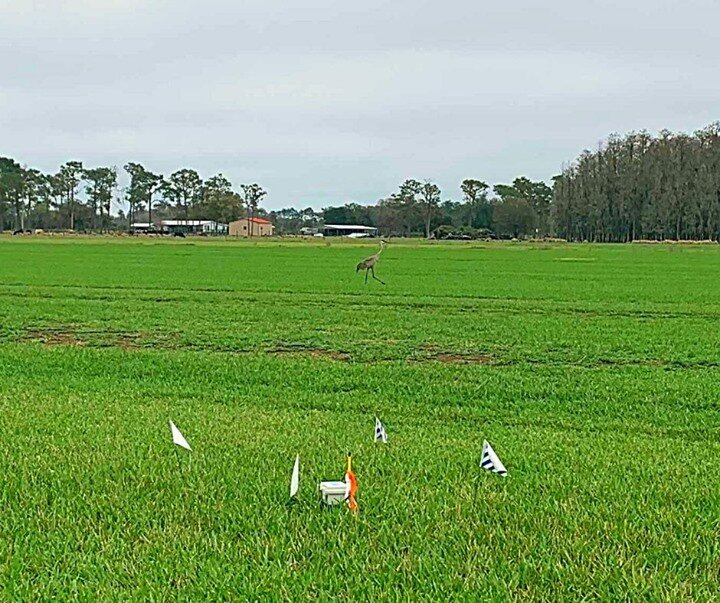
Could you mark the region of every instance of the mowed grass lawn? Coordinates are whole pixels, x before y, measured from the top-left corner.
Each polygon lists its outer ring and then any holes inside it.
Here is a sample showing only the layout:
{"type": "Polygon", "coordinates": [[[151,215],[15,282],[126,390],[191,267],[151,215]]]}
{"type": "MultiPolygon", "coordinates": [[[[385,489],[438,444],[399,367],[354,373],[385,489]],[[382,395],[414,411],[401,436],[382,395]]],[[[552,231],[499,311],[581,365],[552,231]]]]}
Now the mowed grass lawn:
{"type": "Polygon", "coordinates": [[[354,273],[355,263],[376,250],[374,243],[182,241],[102,239],[9,239],[0,239],[0,589],[5,600],[545,600],[717,601],[720,586],[720,248],[712,246],[391,243],[376,269],[385,286],[354,273]],[[316,488],[321,479],[342,479],[345,451],[353,451],[361,512],[320,508],[316,488]],[[510,471],[505,479],[478,469],[483,439],[489,440],[510,471]],[[301,455],[301,487],[298,504],[288,505],[289,478],[296,452],[301,455]],[[190,455],[172,447],[167,420],[176,422],[195,450],[190,455]],[[386,447],[372,443],[375,414],[384,420],[390,440],[386,447]]]}

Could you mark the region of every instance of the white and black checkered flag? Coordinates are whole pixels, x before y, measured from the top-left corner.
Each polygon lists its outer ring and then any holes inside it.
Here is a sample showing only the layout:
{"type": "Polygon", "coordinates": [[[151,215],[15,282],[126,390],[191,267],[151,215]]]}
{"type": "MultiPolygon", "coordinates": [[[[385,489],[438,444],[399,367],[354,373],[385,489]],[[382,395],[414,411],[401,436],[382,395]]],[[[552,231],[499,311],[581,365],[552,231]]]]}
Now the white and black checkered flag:
{"type": "Polygon", "coordinates": [[[375,425],[375,430],[374,441],[376,442],[380,439],[383,443],[387,444],[387,435],[384,427],[380,420],[376,416],[375,425]]]}
{"type": "Polygon", "coordinates": [[[498,474],[504,477],[507,476],[507,470],[494,451],[488,442],[484,440],[481,462],[481,467],[498,474]]]}

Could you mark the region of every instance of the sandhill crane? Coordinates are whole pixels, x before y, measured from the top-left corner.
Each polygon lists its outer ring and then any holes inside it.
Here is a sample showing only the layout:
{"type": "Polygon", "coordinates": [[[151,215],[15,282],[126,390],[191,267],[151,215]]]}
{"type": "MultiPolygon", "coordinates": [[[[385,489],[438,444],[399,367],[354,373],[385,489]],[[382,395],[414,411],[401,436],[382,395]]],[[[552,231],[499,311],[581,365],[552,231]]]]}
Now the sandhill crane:
{"type": "Polygon", "coordinates": [[[382,239],[380,242],[380,250],[375,254],[358,263],[356,269],[356,273],[363,269],[366,271],[365,280],[366,285],[368,281],[368,273],[372,273],[372,278],[379,281],[381,284],[386,285],[381,279],[377,278],[374,272],[374,267],[377,263],[380,255],[384,249],[386,244],[382,239]]]}

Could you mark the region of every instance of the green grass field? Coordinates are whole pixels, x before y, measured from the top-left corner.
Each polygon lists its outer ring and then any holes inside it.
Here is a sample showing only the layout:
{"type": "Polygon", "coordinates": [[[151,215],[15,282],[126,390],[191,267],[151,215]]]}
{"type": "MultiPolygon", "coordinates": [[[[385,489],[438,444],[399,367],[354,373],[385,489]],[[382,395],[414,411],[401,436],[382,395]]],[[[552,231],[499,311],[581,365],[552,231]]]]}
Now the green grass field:
{"type": "Polygon", "coordinates": [[[720,590],[720,248],[709,246],[627,246],[393,243],[385,250],[376,273],[388,284],[364,283],[353,267],[376,248],[369,243],[82,240],[0,239],[0,585],[3,600],[489,600],[712,601],[720,590]],[[359,514],[319,508],[316,486],[321,479],[342,479],[345,451],[352,450],[359,483],[359,514]],[[510,471],[505,479],[478,469],[483,439],[488,439],[510,471]],[[299,503],[287,505],[290,471],[297,452],[302,462],[299,503]],[[173,419],[195,450],[179,456],[171,444],[167,420],[173,419]],[[383,419],[391,441],[386,447],[372,443],[375,414],[383,419]]]}

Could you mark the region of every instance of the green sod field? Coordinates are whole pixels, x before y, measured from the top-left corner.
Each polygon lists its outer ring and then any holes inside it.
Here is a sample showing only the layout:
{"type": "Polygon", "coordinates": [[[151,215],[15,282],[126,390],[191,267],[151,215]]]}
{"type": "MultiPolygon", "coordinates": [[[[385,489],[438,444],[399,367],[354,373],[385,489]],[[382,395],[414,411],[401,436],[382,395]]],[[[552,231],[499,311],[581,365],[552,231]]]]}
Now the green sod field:
{"type": "Polygon", "coordinates": [[[2,600],[333,600],[716,600],[720,591],[720,250],[717,246],[390,243],[375,271],[386,286],[355,273],[355,263],[376,251],[376,243],[181,241],[98,239],[4,239],[0,239],[0,592],[2,600]],[[360,510],[355,517],[344,508],[324,509],[318,504],[317,482],[343,479],[346,451],[353,452],[360,510]],[[483,439],[488,439],[510,472],[507,479],[479,469],[483,439]],[[297,452],[301,460],[300,497],[288,505],[290,473],[297,452]],[[172,446],[168,424],[172,418],[193,447],[192,454],[172,446]],[[372,442],[376,414],[388,428],[388,446],[372,442]]]}

